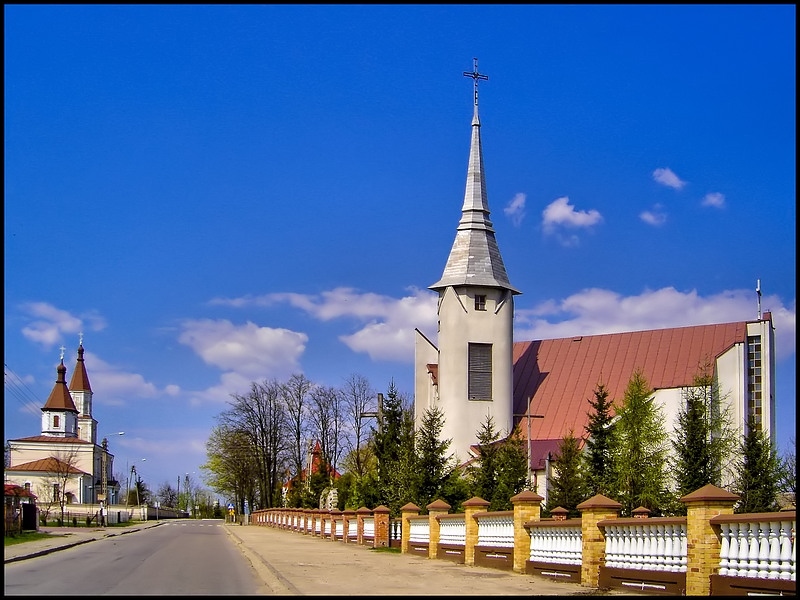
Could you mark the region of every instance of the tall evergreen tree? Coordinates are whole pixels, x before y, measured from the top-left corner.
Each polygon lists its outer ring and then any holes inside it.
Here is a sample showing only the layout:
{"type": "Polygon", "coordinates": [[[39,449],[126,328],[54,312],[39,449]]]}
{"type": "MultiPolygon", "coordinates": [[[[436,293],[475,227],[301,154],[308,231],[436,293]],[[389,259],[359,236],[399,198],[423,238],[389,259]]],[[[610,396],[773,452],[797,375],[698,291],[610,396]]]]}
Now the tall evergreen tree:
{"type": "Polygon", "coordinates": [[[568,510],[568,518],[579,517],[581,512],[577,510],[577,505],[587,499],[586,487],[583,462],[580,445],[580,439],[575,437],[572,429],[561,440],[556,456],[554,458],[554,475],[551,480],[546,509],[548,513],[554,508],[559,506],[568,510]]]}
{"type": "Polygon", "coordinates": [[[477,433],[478,443],[478,458],[468,468],[467,472],[470,494],[490,502],[489,510],[507,510],[513,507],[510,498],[525,489],[528,479],[528,470],[527,453],[524,440],[518,435],[511,435],[506,438],[501,439],[502,432],[496,430],[493,418],[488,414],[477,433]]]}
{"type": "Polygon", "coordinates": [[[668,491],[667,458],[668,436],[664,429],[664,417],[641,370],[635,370],[625,391],[623,403],[617,411],[618,420],[615,426],[612,443],[614,455],[614,478],[613,487],[616,492],[616,498],[622,505],[622,515],[631,517],[633,509],[643,505],[656,515],[663,514],[665,506],[672,506],[668,491]]]}
{"type": "Polygon", "coordinates": [[[586,441],[583,455],[584,459],[586,486],[586,493],[590,496],[601,494],[608,496],[614,494],[610,487],[613,470],[613,459],[612,444],[614,424],[612,414],[613,402],[608,399],[608,391],[603,384],[599,383],[594,392],[594,399],[590,399],[589,403],[592,409],[588,414],[589,420],[585,428],[586,434],[586,441]]]}
{"type": "Polygon", "coordinates": [[[493,418],[489,414],[482,423],[477,434],[479,455],[467,468],[469,483],[470,494],[488,501],[494,496],[496,484],[499,457],[498,456],[499,447],[497,443],[501,434],[496,430],[493,418]]]}
{"type": "Polygon", "coordinates": [[[392,380],[387,391],[387,395],[383,403],[379,428],[374,437],[375,451],[378,462],[378,482],[380,503],[388,507],[392,518],[399,516],[401,506],[415,498],[418,483],[418,470],[416,466],[413,411],[399,392],[392,380]]]}
{"type": "Polygon", "coordinates": [[[529,483],[528,452],[527,454],[526,440],[516,431],[500,442],[497,455],[497,465],[496,469],[497,477],[494,493],[491,498],[486,498],[491,502],[489,510],[513,510],[511,498],[525,489],[529,483]]]}
{"type": "Polygon", "coordinates": [[[747,423],[747,431],[741,445],[741,459],[739,465],[739,476],[735,485],[735,492],[741,496],[734,509],[735,513],[771,512],[779,510],[779,501],[781,474],[781,468],[778,456],[769,438],[764,432],[758,423],[750,416],[747,423]]]}
{"type": "Polygon", "coordinates": [[[450,438],[442,441],[441,437],[445,419],[444,413],[439,406],[434,406],[423,413],[419,429],[416,433],[417,462],[419,470],[419,481],[417,499],[418,505],[424,508],[433,501],[442,497],[449,478],[456,466],[454,456],[447,453],[451,442],[450,438]]]}
{"type": "MultiPolygon", "coordinates": [[[[724,398],[720,397],[718,388],[715,383],[709,366],[705,366],[699,374],[695,376],[692,387],[684,391],[684,403],[678,414],[676,428],[673,434],[672,445],[674,452],[671,461],[678,497],[686,495],[709,483],[720,487],[726,483],[726,471],[729,465],[734,462],[737,450],[737,436],[731,424],[730,412],[723,405],[724,398]]],[[[685,512],[685,505],[680,504],[681,512],[685,512]]]]}

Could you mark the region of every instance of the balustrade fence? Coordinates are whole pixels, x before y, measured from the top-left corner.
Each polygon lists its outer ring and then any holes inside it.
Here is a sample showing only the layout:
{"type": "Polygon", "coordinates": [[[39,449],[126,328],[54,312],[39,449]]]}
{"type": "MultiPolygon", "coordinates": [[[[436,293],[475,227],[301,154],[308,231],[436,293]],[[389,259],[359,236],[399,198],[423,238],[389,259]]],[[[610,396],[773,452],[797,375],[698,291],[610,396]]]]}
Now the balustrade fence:
{"type": "Polygon", "coordinates": [[[565,509],[553,509],[553,519],[541,519],[541,497],[529,491],[512,497],[513,511],[487,512],[488,502],[476,497],[464,503],[464,513],[449,514],[450,506],[440,500],[428,505],[426,515],[414,503],[403,506],[400,519],[389,519],[389,509],[383,506],[355,511],[296,509],[268,509],[254,512],[253,524],[287,529],[321,538],[378,547],[399,545],[402,552],[433,559],[445,559],[469,565],[486,566],[576,583],[595,588],[618,588],[667,595],[796,595],[796,511],[733,515],[733,506],[738,497],[710,484],[682,498],[687,507],[687,517],[649,518],[647,509],[636,509],[634,518],[619,518],[620,504],[599,494],[580,504],[581,519],[565,519],[565,509]]]}

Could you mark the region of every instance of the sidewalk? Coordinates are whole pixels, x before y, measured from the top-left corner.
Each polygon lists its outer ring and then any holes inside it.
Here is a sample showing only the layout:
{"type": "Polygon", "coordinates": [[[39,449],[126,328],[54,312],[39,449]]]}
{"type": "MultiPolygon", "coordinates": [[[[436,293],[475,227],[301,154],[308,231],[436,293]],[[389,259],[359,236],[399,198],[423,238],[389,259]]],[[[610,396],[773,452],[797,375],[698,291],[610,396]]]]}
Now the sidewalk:
{"type": "Polygon", "coordinates": [[[508,596],[525,595],[615,595],[624,596],[637,595],[620,590],[603,590],[496,569],[463,565],[449,561],[404,554],[381,552],[356,544],[322,539],[296,532],[255,525],[243,526],[232,524],[225,528],[275,595],[403,595],[407,596],[460,595],[508,596]]]}

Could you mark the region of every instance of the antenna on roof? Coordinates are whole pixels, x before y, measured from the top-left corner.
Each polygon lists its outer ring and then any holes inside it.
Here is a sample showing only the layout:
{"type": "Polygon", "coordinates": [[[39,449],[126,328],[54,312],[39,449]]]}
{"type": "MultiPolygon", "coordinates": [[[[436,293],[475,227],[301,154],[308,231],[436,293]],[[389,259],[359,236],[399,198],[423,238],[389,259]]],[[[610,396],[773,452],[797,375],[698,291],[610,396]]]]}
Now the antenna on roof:
{"type": "Polygon", "coordinates": [[[761,299],[761,292],[760,279],[757,280],[756,291],[758,298],[758,320],[762,320],[761,299]]]}

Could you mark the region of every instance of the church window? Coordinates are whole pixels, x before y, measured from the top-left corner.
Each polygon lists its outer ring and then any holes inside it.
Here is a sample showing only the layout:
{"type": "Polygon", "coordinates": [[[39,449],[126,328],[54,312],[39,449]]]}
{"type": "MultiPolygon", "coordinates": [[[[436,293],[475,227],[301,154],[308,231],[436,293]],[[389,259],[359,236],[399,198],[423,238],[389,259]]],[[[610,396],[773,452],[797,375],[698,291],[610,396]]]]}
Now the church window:
{"type": "Polygon", "coordinates": [[[53,424],[54,428],[58,428],[60,425],[60,420],[58,415],[55,415],[53,418],[53,424]]]}
{"type": "Polygon", "coordinates": [[[756,424],[760,429],[762,421],[762,375],[761,336],[748,336],[747,340],[748,368],[747,374],[748,380],[748,394],[747,392],[748,412],[749,416],[753,417],[756,424]]]}
{"type": "Polygon", "coordinates": [[[469,355],[468,359],[469,363],[468,384],[468,396],[470,400],[492,400],[492,344],[469,343],[468,351],[469,355]]]}
{"type": "Polygon", "coordinates": [[[475,310],[482,311],[486,311],[486,295],[475,295],[475,310]]]}

